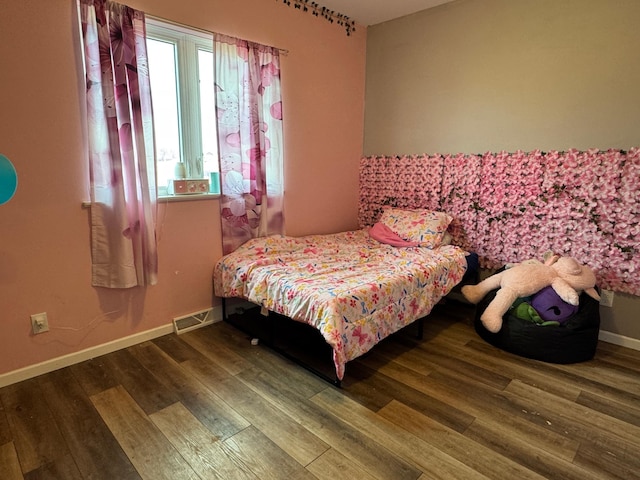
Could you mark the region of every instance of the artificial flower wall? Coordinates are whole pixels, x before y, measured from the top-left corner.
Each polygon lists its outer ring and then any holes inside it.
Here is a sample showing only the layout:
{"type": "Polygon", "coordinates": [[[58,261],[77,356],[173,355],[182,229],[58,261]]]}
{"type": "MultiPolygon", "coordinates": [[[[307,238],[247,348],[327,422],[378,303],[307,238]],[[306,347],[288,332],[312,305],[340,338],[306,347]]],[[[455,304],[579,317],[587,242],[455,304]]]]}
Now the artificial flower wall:
{"type": "Polygon", "coordinates": [[[634,148],[628,151],[616,150],[504,152],[494,153],[366,157],[361,160],[359,221],[361,227],[373,225],[378,219],[385,205],[406,208],[422,208],[444,211],[455,217],[449,229],[455,245],[479,254],[483,268],[496,268],[506,263],[541,258],[548,251],[573,257],[595,270],[600,288],[640,295],[640,226],[640,148],[634,148]]]}

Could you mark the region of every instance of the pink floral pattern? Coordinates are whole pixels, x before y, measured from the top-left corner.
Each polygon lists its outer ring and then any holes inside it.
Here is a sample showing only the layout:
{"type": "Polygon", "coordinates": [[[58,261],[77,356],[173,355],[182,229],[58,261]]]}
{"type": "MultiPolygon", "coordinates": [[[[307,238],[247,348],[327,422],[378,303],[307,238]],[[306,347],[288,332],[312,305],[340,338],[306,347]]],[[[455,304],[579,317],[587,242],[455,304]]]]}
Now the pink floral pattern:
{"type": "Polygon", "coordinates": [[[230,253],[250,238],[283,232],[283,156],[279,53],[278,49],[219,34],[214,37],[215,43],[216,104],[221,165],[221,199],[220,204],[222,221],[223,253],[230,253]]]}
{"type": "Polygon", "coordinates": [[[390,207],[384,209],[379,222],[388,227],[401,238],[409,242],[416,242],[420,246],[431,248],[436,248],[441,245],[445,233],[452,219],[451,215],[441,212],[437,212],[429,210],[419,209],[409,210],[390,207]]]}
{"type": "Polygon", "coordinates": [[[317,328],[331,347],[338,378],[343,378],[346,363],[370,350],[379,341],[415,320],[428,314],[436,303],[461,280],[466,268],[465,252],[456,246],[445,246],[435,249],[418,247],[398,248],[378,242],[369,236],[366,229],[330,235],[315,235],[304,237],[271,236],[249,240],[235,251],[223,257],[216,265],[214,272],[214,290],[218,297],[241,297],[270,310],[309,324],[317,328]]]}
{"type": "Polygon", "coordinates": [[[150,86],[146,47],[144,13],[123,5],[105,0],[80,0],[79,7],[81,20],[84,62],[86,69],[86,92],[91,204],[92,280],[94,287],[123,288],[156,284],[158,271],[156,231],[156,197],[153,131],[150,86]]]}
{"type": "Polygon", "coordinates": [[[541,259],[546,251],[572,256],[596,271],[599,287],[640,296],[640,156],[639,147],[628,151],[616,150],[558,151],[504,152],[477,154],[441,154],[397,157],[366,157],[361,160],[359,218],[360,226],[370,226],[379,220],[385,206],[425,208],[447,212],[453,217],[449,230],[455,245],[478,252],[483,268],[495,268],[509,262],[517,262],[532,258],[541,259]]]}

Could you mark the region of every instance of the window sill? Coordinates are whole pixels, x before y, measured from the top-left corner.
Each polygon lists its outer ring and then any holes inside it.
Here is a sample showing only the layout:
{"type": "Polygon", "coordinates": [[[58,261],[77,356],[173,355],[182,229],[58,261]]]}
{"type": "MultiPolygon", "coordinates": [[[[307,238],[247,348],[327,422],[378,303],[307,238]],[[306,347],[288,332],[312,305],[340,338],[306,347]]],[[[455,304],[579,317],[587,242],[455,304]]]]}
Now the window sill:
{"type": "Polygon", "coordinates": [[[164,202],[165,203],[179,202],[186,201],[203,200],[216,199],[220,198],[221,194],[217,193],[203,193],[201,194],[187,194],[171,195],[159,196],[157,200],[160,203],[164,202]]]}
{"type": "MultiPolygon", "coordinates": [[[[202,194],[194,194],[172,195],[168,195],[160,196],[156,199],[158,203],[168,203],[184,201],[201,200],[219,199],[222,195],[218,193],[204,193],[202,194]]],[[[87,209],[91,207],[91,201],[83,201],[81,204],[82,208],[87,209]]]]}

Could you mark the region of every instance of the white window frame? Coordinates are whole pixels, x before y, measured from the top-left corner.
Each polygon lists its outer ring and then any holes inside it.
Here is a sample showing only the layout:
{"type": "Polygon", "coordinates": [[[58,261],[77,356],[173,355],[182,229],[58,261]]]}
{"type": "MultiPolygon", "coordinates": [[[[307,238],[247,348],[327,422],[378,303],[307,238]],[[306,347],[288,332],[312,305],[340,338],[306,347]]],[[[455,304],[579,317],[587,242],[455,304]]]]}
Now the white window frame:
{"type": "MultiPolygon", "coordinates": [[[[209,32],[186,27],[152,17],[146,16],[146,37],[155,40],[168,42],[175,46],[177,69],[178,124],[180,143],[180,160],[185,166],[187,178],[204,178],[202,140],[198,62],[198,50],[213,52],[213,35],[209,32]]],[[[159,197],[171,196],[164,186],[158,186],[159,197]]]]}

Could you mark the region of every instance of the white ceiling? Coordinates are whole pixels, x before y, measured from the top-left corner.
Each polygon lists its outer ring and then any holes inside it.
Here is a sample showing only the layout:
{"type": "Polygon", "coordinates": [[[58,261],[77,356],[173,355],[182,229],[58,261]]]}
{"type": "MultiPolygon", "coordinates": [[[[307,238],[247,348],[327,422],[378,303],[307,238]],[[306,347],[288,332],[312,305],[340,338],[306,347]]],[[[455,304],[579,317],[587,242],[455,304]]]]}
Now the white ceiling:
{"type": "Polygon", "coordinates": [[[347,16],[352,20],[361,25],[370,26],[417,12],[442,4],[450,2],[455,0],[315,0],[322,7],[326,7],[333,11],[347,16]]]}

